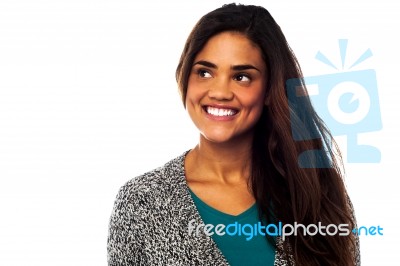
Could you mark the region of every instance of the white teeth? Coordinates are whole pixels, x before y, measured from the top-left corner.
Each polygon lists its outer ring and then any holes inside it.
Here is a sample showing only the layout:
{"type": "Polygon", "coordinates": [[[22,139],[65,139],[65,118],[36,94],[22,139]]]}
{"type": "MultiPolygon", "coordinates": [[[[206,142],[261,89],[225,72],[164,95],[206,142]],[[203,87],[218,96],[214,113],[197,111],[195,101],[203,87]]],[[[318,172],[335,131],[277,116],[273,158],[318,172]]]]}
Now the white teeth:
{"type": "Polygon", "coordinates": [[[236,111],[231,109],[223,109],[211,107],[207,107],[206,110],[209,114],[216,116],[231,116],[236,114],[236,111]]]}

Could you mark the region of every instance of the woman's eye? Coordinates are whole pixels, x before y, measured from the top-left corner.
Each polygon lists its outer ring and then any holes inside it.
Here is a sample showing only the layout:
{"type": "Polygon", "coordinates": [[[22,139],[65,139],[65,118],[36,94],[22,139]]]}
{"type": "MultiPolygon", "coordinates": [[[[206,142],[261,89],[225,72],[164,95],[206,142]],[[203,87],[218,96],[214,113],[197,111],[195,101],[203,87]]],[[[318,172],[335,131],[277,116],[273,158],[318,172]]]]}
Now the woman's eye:
{"type": "Polygon", "coordinates": [[[247,82],[251,81],[251,79],[248,75],[242,74],[238,74],[240,75],[236,75],[234,78],[234,80],[242,82],[247,82]]]}
{"type": "Polygon", "coordinates": [[[210,78],[211,76],[211,75],[208,71],[204,70],[200,69],[202,70],[198,70],[198,75],[202,78],[210,78]]]}

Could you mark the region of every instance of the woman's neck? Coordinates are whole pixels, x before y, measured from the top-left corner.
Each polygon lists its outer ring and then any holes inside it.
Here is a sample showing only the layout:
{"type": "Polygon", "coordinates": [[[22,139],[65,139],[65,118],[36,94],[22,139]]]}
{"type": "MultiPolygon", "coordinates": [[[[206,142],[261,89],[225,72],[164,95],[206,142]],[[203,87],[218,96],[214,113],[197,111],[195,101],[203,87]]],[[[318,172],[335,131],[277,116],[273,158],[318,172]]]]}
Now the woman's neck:
{"type": "Polygon", "coordinates": [[[228,143],[218,143],[210,142],[201,135],[199,144],[194,149],[189,152],[186,159],[185,166],[190,173],[192,178],[201,179],[202,181],[215,182],[222,184],[234,184],[240,182],[247,182],[251,168],[251,158],[252,142],[251,138],[232,141],[228,143]]]}

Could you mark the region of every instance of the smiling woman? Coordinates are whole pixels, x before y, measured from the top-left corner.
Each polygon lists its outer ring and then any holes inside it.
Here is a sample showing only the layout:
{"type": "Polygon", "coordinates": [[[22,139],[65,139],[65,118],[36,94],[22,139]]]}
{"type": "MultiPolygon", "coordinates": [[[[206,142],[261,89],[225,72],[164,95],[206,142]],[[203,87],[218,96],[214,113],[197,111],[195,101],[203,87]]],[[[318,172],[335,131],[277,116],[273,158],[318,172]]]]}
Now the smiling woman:
{"type": "MultiPolygon", "coordinates": [[[[327,228],[355,228],[355,219],[351,203],[347,195],[335,155],[329,143],[331,135],[306,99],[301,107],[303,115],[296,117],[296,124],[303,133],[318,132],[321,138],[313,141],[294,141],[291,131],[291,117],[296,114],[289,106],[284,82],[291,78],[301,78],[301,70],[280,29],[267,10],[261,7],[230,4],[206,14],[196,25],[188,38],[177,68],[176,75],[184,106],[199,131],[199,144],[161,167],[130,180],[119,191],[111,218],[108,242],[108,265],[360,265],[358,238],[347,230],[330,232],[327,228]],[[303,151],[320,149],[326,147],[319,160],[329,162],[330,168],[303,168],[299,165],[298,156],[303,151]],[[233,223],[242,229],[258,225],[257,233],[249,240],[245,231],[243,235],[227,231],[233,223]],[[271,233],[268,228],[277,227],[289,228],[300,223],[307,230],[285,234],[271,233]],[[210,229],[215,227],[217,232],[210,235],[210,229]]],[[[311,165],[314,158],[310,157],[311,165]]]]}

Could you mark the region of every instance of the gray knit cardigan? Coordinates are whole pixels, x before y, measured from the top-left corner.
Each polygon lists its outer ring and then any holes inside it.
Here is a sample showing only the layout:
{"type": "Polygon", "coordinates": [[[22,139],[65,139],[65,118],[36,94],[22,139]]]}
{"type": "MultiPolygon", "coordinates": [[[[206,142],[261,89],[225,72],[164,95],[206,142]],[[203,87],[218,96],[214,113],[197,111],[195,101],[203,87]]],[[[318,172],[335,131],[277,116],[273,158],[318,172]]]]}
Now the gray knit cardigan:
{"type": "MultiPolygon", "coordinates": [[[[230,265],[211,237],[201,233],[195,237],[188,234],[188,222],[194,219],[196,224],[203,224],[201,217],[191,197],[186,181],[184,169],[184,160],[186,153],[172,160],[161,167],[130,180],[119,191],[110,220],[108,242],[108,266],[128,265],[230,265]]],[[[288,260],[292,260],[292,255],[284,256],[283,248],[284,242],[278,237],[276,246],[275,261],[274,266],[288,265],[288,260]]],[[[357,262],[359,266],[359,252],[357,248],[357,262]]]]}

